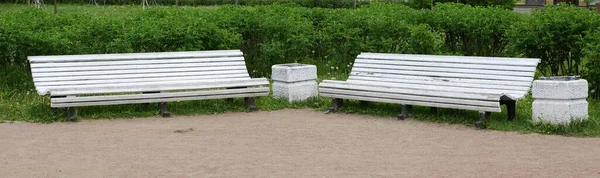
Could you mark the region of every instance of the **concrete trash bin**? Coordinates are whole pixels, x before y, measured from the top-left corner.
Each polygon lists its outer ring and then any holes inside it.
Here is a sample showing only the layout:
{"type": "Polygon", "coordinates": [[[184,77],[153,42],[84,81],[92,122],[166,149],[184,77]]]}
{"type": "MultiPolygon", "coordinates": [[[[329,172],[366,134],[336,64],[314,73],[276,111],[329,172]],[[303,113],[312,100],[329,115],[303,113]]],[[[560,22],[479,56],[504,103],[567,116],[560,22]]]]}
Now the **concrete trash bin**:
{"type": "Polygon", "coordinates": [[[274,97],[283,98],[287,99],[289,102],[306,100],[307,98],[317,96],[318,92],[316,78],[317,80],[317,69],[315,65],[302,64],[296,63],[291,63],[287,64],[278,64],[272,66],[272,79],[274,82],[272,88],[274,97]]]}
{"type": "Polygon", "coordinates": [[[563,76],[561,77],[541,77],[540,79],[533,82],[532,91],[532,96],[534,99],[532,106],[532,119],[536,122],[541,122],[555,124],[568,124],[574,120],[584,120],[588,118],[588,103],[586,99],[588,95],[588,81],[572,76],[563,76]]]}

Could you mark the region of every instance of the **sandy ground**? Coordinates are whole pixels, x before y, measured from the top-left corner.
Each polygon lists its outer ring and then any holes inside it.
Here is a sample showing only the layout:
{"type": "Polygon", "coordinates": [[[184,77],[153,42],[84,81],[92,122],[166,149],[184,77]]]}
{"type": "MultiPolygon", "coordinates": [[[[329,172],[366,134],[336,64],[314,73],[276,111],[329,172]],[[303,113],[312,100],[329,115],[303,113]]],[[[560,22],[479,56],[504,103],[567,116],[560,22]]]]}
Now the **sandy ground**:
{"type": "Polygon", "coordinates": [[[233,113],[218,115],[165,118],[149,118],[83,121],[74,123],[36,124],[26,123],[0,124],[0,177],[529,177],[600,177],[600,138],[577,138],[480,130],[462,126],[431,123],[410,120],[400,121],[389,118],[340,114],[325,114],[308,110],[282,110],[273,112],[233,113]]]}

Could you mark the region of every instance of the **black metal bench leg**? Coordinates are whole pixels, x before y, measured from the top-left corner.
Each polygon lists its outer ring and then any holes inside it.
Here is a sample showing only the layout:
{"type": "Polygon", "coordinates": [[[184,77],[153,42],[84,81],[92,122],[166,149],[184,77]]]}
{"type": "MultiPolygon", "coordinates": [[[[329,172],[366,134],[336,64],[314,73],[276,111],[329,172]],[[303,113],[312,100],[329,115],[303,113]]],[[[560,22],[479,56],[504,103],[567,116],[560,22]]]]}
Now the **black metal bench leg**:
{"type": "Polygon", "coordinates": [[[516,101],[512,100],[508,101],[506,101],[505,104],[507,108],[508,120],[509,120],[513,121],[516,116],[516,101]]]}
{"type": "Polygon", "coordinates": [[[328,112],[337,112],[343,105],[343,99],[338,98],[334,98],[333,100],[332,98],[332,105],[328,108],[328,112]]]}
{"type": "Polygon", "coordinates": [[[409,116],[412,111],[412,105],[402,105],[401,110],[402,108],[401,115],[400,113],[397,117],[398,120],[403,120],[409,117],[409,116]]]}
{"type": "Polygon", "coordinates": [[[481,111],[479,112],[480,120],[475,123],[475,126],[480,129],[486,128],[485,127],[486,122],[490,119],[491,113],[492,112],[487,112],[481,111]]]}
{"type": "Polygon", "coordinates": [[[167,109],[167,102],[161,102],[159,103],[160,107],[159,115],[163,117],[169,117],[171,116],[169,111],[167,109]]]}
{"type": "Polygon", "coordinates": [[[257,109],[256,105],[255,107],[255,102],[253,97],[245,97],[244,99],[246,106],[247,104],[248,109],[250,112],[258,110],[257,109]]]}
{"type": "Polygon", "coordinates": [[[71,121],[72,122],[76,120],[76,109],[73,107],[68,107],[66,108],[67,116],[67,121],[71,121]]]}

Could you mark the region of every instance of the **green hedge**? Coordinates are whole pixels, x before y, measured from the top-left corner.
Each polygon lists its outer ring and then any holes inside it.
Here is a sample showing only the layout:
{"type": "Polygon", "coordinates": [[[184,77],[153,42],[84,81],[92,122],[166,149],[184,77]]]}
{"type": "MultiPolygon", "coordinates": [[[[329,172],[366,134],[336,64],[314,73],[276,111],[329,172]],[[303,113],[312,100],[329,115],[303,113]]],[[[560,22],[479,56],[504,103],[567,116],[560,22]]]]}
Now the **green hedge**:
{"type": "Polygon", "coordinates": [[[590,88],[590,96],[594,98],[600,98],[600,26],[594,30],[589,31],[584,40],[583,51],[584,56],[583,60],[585,64],[585,69],[586,69],[583,73],[583,77],[588,80],[590,88]]]}
{"type": "MultiPolygon", "coordinates": [[[[241,49],[244,53],[252,77],[270,76],[270,65],[279,63],[300,62],[318,64],[320,75],[328,73],[339,73],[346,75],[358,53],[367,52],[438,54],[527,57],[542,58],[542,63],[538,69],[545,75],[581,75],[590,81],[592,91],[597,91],[600,84],[598,80],[599,36],[600,17],[590,10],[568,6],[549,6],[540,11],[535,11],[530,15],[516,13],[499,7],[475,7],[459,4],[441,4],[432,10],[417,10],[403,5],[375,3],[355,9],[304,8],[293,5],[245,6],[220,6],[212,8],[181,8],[159,7],[115,15],[98,13],[65,13],[53,14],[34,9],[3,13],[0,17],[0,58],[1,66],[14,65],[27,66],[26,56],[41,55],[175,51],[225,49],[241,49]]],[[[21,81],[31,82],[24,77],[21,81]]]]}
{"type": "MultiPolygon", "coordinates": [[[[431,0],[352,0],[148,0],[148,3],[160,5],[174,5],[178,4],[184,6],[204,6],[227,5],[236,5],[253,6],[262,5],[285,4],[293,4],[298,6],[307,7],[334,8],[354,8],[375,2],[376,3],[386,3],[401,4],[420,9],[424,8],[428,9],[431,8],[431,0]]],[[[507,9],[512,9],[516,1],[514,0],[449,0],[435,0],[435,4],[452,2],[475,6],[498,6],[507,9]]],[[[141,0],[96,0],[96,3],[104,5],[141,5],[141,0]]],[[[67,4],[89,4],[90,0],[57,0],[58,3],[67,4]]],[[[0,3],[26,3],[28,0],[0,0],[0,3]]],[[[46,4],[51,4],[52,2],[46,0],[46,4]]]]}
{"type": "Polygon", "coordinates": [[[554,75],[581,75],[584,70],[582,49],[586,44],[584,40],[589,31],[594,29],[600,25],[600,21],[598,17],[594,12],[587,9],[564,5],[562,6],[548,6],[543,10],[535,11],[529,16],[515,25],[510,32],[508,38],[511,42],[509,48],[513,55],[517,55],[521,54],[527,57],[534,57],[543,59],[538,69],[542,74],[547,76],[554,75]]]}

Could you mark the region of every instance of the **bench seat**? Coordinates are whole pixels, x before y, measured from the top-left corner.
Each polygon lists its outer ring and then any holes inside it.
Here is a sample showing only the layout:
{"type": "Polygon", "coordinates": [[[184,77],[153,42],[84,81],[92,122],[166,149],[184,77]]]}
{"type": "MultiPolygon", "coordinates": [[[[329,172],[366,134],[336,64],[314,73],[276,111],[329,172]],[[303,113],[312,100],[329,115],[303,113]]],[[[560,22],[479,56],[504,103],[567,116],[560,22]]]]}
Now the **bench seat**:
{"type": "Polygon", "coordinates": [[[46,56],[30,56],[32,76],[36,89],[40,95],[51,95],[51,107],[62,108],[69,108],[83,106],[146,103],[161,102],[161,115],[168,115],[165,102],[178,101],[230,98],[246,98],[248,106],[253,108],[252,97],[269,95],[269,81],[264,78],[250,78],[246,68],[242,52],[238,50],[218,50],[210,51],[173,52],[149,53],[109,54],[46,56]]]}
{"type": "Polygon", "coordinates": [[[399,118],[407,117],[411,105],[427,106],[434,108],[446,108],[481,111],[484,117],[489,117],[490,112],[501,112],[501,104],[506,104],[509,108],[509,119],[515,118],[515,102],[525,97],[529,90],[539,59],[484,57],[449,56],[374,53],[361,53],[356,59],[349,77],[346,81],[324,80],[319,85],[319,91],[321,96],[334,98],[334,102],[330,110],[334,111],[341,107],[343,99],[403,104],[405,106],[399,118]]]}

